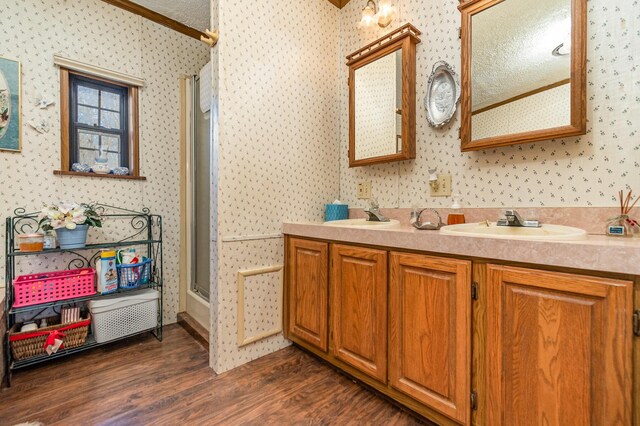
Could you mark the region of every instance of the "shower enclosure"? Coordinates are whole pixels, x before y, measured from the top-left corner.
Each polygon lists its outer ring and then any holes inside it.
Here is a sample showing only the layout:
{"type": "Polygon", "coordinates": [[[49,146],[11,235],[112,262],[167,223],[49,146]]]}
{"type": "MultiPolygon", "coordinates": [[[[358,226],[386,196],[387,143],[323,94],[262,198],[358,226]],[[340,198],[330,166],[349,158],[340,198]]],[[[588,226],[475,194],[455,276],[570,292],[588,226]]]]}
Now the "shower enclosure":
{"type": "Polygon", "coordinates": [[[210,221],[212,158],[210,111],[203,113],[200,107],[200,77],[193,77],[193,93],[191,137],[191,183],[192,188],[191,207],[192,216],[190,221],[191,231],[191,274],[190,291],[209,301],[211,244],[210,231],[210,221]]]}

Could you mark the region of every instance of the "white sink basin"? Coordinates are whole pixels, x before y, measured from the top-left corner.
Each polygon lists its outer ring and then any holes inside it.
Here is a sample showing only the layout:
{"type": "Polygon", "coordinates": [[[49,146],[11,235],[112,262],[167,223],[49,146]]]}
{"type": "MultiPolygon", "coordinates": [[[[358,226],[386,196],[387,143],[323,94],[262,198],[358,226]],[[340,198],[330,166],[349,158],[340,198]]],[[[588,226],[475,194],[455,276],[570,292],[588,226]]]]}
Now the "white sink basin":
{"type": "Polygon", "coordinates": [[[344,220],[324,222],[324,226],[343,227],[353,228],[376,229],[390,229],[401,228],[400,221],[392,219],[388,222],[381,222],[369,221],[365,219],[348,219],[344,220]]]}
{"type": "Polygon", "coordinates": [[[578,228],[559,225],[544,224],[539,228],[497,226],[496,223],[484,223],[472,223],[446,226],[440,229],[441,234],[465,236],[490,237],[504,239],[548,240],[582,240],[586,239],[587,235],[586,231],[578,228]]]}

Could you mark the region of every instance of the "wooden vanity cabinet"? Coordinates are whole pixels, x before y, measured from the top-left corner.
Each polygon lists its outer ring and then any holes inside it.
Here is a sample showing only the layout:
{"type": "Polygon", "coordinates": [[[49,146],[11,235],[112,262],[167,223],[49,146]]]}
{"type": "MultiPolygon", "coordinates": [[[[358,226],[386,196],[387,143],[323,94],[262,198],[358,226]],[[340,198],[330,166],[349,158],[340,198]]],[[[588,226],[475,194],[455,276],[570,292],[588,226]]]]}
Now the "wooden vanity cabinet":
{"type": "Polygon", "coordinates": [[[486,327],[486,347],[484,353],[486,380],[486,421],[477,423],[495,426],[504,425],[544,424],[555,425],[630,425],[632,405],[631,381],[632,363],[631,353],[633,334],[631,329],[633,282],[603,278],[495,265],[487,265],[486,298],[485,304],[487,320],[486,327]]]}
{"type": "Polygon", "coordinates": [[[331,246],[331,296],[330,317],[332,334],[330,344],[330,351],[335,358],[384,383],[387,379],[387,251],[335,244],[331,246]]]}
{"type": "Polygon", "coordinates": [[[390,257],[389,323],[389,382],[392,387],[410,396],[416,400],[464,424],[468,424],[470,419],[471,341],[471,262],[423,255],[391,252],[390,257]]]}
{"type": "Polygon", "coordinates": [[[328,351],[328,275],[329,247],[328,243],[292,238],[288,242],[288,301],[288,320],[287,329],[289,338],[298,342],[305,342],[324,352],[328,351]]]}
{"type": "Polygon", "coordinates": [[[287,337],[367,384],[436,423],[486,426],[542,424],[557,425],[637,425],[640,411],[640,339],[636,338],[636,371],[632,367],[634,281],[640,303],[640,278],[617,279],[496,264],[481,260],[473,261],[287,237],[287,274],[285,313],[287,337]]]}

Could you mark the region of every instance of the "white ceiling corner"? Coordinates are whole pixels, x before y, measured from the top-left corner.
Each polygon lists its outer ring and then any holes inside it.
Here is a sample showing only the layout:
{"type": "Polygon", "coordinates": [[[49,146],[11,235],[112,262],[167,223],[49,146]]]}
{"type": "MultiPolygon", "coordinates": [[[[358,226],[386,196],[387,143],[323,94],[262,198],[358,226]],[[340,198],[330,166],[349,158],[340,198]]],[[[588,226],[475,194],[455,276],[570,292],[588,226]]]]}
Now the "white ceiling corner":
{"type": "Polygon", "coordinates": [[[133,2],[145,7],[195,29],[202,31],[210,27],[210,5],[209,0],[132,0],[133,2]]]}

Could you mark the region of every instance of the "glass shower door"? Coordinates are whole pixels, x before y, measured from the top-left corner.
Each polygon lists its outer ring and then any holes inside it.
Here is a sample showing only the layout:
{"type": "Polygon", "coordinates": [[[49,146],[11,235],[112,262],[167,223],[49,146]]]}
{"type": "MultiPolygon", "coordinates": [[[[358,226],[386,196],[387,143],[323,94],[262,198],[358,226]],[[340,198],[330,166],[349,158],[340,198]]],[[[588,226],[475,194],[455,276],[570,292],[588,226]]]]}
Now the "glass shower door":
{"type": "Polygon", "coordinates": [[[211,194],[211,179],[212,157],[210,123],[210,112],[202,113],[200,106],[200,77],[195,77],[193,82],[192,129],[192,181],[193,219],[191,224],[192,228],[191,285],[191,290],[209,301],[210,277],[211,237],[210,216],[211,194]]]}

